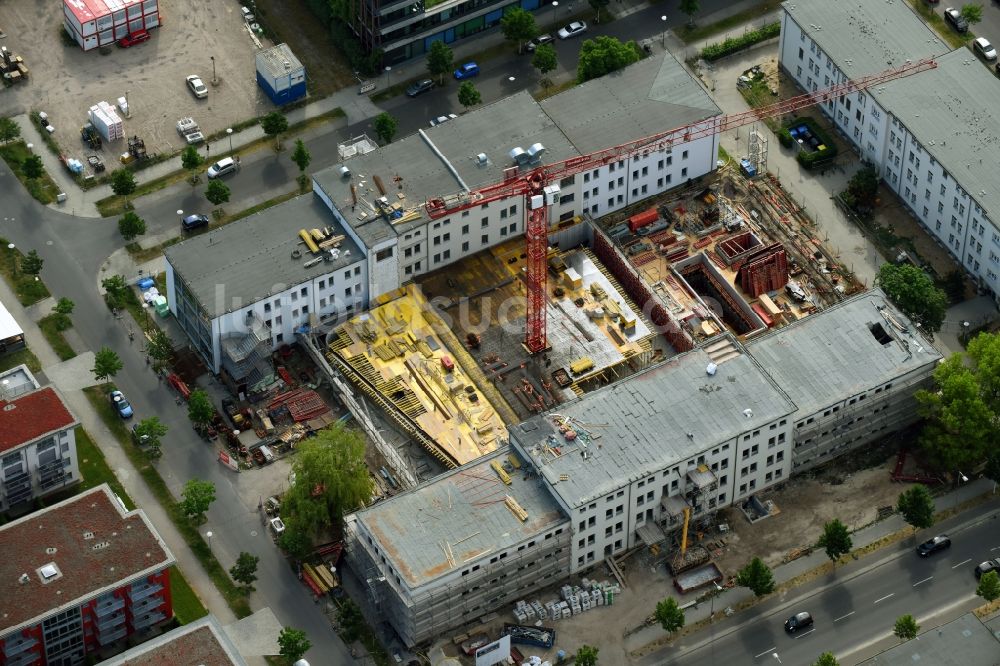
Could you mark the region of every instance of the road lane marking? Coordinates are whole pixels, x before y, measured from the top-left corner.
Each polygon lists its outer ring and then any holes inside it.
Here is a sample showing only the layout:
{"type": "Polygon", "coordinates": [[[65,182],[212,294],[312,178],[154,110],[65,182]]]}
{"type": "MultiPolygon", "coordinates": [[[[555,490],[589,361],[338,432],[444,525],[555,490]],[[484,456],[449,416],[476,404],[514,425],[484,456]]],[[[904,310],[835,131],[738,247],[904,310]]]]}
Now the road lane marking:
{"type": "Polygon", "coordinates": [[[933,575],[929,577],[924,579],[913,584],[913,588],[923,583],[933,579],[933,575]]]}
{"type": "Polygon", "coordinates": [[[855,612],[856,611],[852,611],[842,616],[835,619],[834,622],[837,622],[848,617],[852,616],[855,612]]]}
{"type": "Polygon", "coordinates": [[[971,562],[971,558],[969,558],[951,567],[953,569],[971,562]]]}
{"type": "Polygon", "coordinates": [[[815,628],[810,629],[810,630],[800,634],[795,635],[794,637],[796,640],[809,634],[814,632],[815,628]]]}
{"type": "Polygon", "coordinates": [[[754,656],[754,660],[762,656],[768,655],[769,654],[776,650],[776,647],[772,647],[759,654],[754,656]]]}
{"type": "Polygon", "coordinates": [[[889,598],[895,595],[893,594],[895,593],[891,593],[881,598],[874,601],[873,603],[876,604],[889,598]]]}

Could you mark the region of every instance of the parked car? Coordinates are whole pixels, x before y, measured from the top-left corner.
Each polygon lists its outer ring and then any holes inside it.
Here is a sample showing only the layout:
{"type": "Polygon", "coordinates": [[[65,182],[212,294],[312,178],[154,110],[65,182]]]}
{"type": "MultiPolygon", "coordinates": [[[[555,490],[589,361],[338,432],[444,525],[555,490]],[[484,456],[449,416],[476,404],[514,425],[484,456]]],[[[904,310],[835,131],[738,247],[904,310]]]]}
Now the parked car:
{"type": "Polygon", "coordinates": [[[429,126],[434,127],[454,119],[458,117],[456,114],[452,113],[451,114],[443,115],[431,120],[429,126]]]}
{"type": "Polygon", "coordinates": [[[934,553],[950,548],[952,542],[946,533],[932,538],[919,545],[916,550],[921,557],[926,557],[934,553]]]}
{"type": "Polygon", "coordinates": [[[237,166],[235,160],[231,156],[220,160],[208,168],[207,173],[209,179],[214,179],[235,172],[237,166]]]}
{"type": "Polygon", "coordinates": [[[457,80],[472,78],[479,75],[480,71],[478,64],[474,62],[469,62],[462,65],[454,71],[454,78],[457,80]]]}
{"type": "Polygon", "coordinates": [[[406,95],[410,97],[415,97],[423,93],[431,90],[434,86],[433,80],[429,79],[425,79],[414,82],[406,88],[406,95]]]}
{"type": "Polygon", "coordinates": [[[972,42],[973,51],[983,59],[991,62],[997,60],[997,53],[995,49],[988,40],[982,37],[978,37],[972,42]]]}
{"type": "Polygon", "coordinates": [[[196,98],[202,99],[207,97],[208,93],[208,89],[198,75],[190,75],[186,77],[187,85],[196,98]]]}
{"type": "Polygon", "coordinates": [[[207,216],[199,214],[192,214],[183,218],[182,223],[182,229],[185,231],[191,231],[209,225],[209,219],[207,216]]]}
{"type": "Polygon", "coordinates": [[[249,24],[255,22],[255,17],[250,8],[245,6],[241,6],[241,14],[245,22],[249,24]]]}
{"type": "Polygon", "coordinates": [[[977,579],[981,578],[981,576],[992,571],[996,571],[1000,572],[1000,558],[985,561],[976,566],[974,572],[977,579]]]}
{"type": "Polygon", "coordinates": [[[119,47],[126,48],[142,43],[149,40],[151,36],[146,30],[143,29],[129,34],[117,42],[119,47]]]}
{"type": "Polygon", "coordinates": [[[784,626],[786,631],[793,633],[799,630],[812,626],[814,621],[810,613],[806,612],[799,612],[785,621],[784,626]]]}
{"type": "Polygon", "coordinates": [[[584,21],[575,21],[560,29],[557,34],[558,34],[559,39],[565,40],[579,35],[586,31],[588,26],[584,21]]]}
{"type": "Polygon", "coordinates": [[[134,414],[133,409],[131,405],[122,392],[118,390],[114,390],[109,395],[109,400],[118,413],[121,418],[126,419],[132,418],[134,414]]]}
{"type": "Polygon", "coordinates": [[[526,46],[526,50],[530,53],[535,51],[538,46],[554,42],[554,37],[550,34],[546,33],[538,36],[529,41],[526,46]]]}
{"type": "Polygon", "coordinates": [[[944,18],[957,32],[962,33],[967,32],[969,27],[967,21],[961,14],[959,9],[949,7],[944,10],[944,18]]]}

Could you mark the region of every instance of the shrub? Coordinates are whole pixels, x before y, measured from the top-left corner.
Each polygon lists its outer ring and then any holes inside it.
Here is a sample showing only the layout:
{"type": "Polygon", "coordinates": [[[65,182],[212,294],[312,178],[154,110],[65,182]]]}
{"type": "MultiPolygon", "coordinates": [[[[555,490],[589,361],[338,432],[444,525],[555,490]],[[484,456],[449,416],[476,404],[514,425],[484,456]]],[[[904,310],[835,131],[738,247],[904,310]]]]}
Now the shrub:
{"type": "Polygon", "coordinates": [[[763,41],[776,37],[780,34],[780,22],[775,22],[766,25],[759,29],[747,32],[740,36],[727,38],[723,42],[709,45],[702,49],[701,56],[705,61],[713,61],[729,55],[763,41]]]}
{"type": "MultiPolygon", "coordinates": [[[[788,133],[788,128],[803,125],[807,126],[811,133],[818,138],[824,147],[822,150],[812,151],[804,149],[800,150],[796,157],[797,161],[805,168],[809,169],[833,160],[838,155],[838,149],[829,134],[816,123],[811,117],[800,117],[789,122],[779,135],[779,142],[785,145],[781,134],[788,133]]],[[[792,140],[789,133],[788,139],[792,140]]]]}
{"type": "Polygon", "coordinates": [[[777,134],[778,139],[781,146],[785,148],[791,148],[795,143],[788,129],[789,128],[782,128],[777,134]]]}

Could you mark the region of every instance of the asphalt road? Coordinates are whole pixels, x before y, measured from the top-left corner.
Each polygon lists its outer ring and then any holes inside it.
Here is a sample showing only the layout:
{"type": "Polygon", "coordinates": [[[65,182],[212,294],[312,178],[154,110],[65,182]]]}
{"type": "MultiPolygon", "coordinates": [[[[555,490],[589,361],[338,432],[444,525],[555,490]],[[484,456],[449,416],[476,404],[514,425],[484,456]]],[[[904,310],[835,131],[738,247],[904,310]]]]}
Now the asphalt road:
{"type": "MultiPolygon", "coordinates": [[[[978,4],[983,5],[982,19],[980,23],[971,26],[971,31],[978,36],[985,37],[996,48],[1000,49],[1000,0],[989,0],[978,4]]],[[[943,14],[944,8],[951,7],[960,9],[965,2],[941,0],[935,8],[936,13],[943,14]]],[[[950,24],[946,23],[946,29],[951,30],[950,24]]],[[[993,69],[993,62],[986,65],[993,69]]]]}
{"type": "MultiPolygon", "coordinates": [[[[676,664],[686,666],[717,666],[721,664],[766,664],[809,665],[824,651],[833,651],[843,664],[855,663],[859,652],[890,635],[895,621],[900,615],[911,614],[922,624],[930,625],[930,618],[937,614],[962,613],[981,604],[975,594],[976,580],[972,570],[980,561],[1000,556],[1000,514],[995,500],[946,523],[940,530],[952,536],[953,546],[948,550],[922,559],[914,552],[915,540],[907,539],[890,551],[890,556],[875,554],[882,561],[853,563],[791,592],[788,596],[769,601],[752,610],[718,622],[708,630],[688,637],[677,644],[644,660],[644,664],[676,664]],[[782,625],[789,616],[807,610],[815,619],[814,627],[801,633],[787,634],[782,625]]],[[[933,534],[920,532],[921,541],[933,534]]]]}

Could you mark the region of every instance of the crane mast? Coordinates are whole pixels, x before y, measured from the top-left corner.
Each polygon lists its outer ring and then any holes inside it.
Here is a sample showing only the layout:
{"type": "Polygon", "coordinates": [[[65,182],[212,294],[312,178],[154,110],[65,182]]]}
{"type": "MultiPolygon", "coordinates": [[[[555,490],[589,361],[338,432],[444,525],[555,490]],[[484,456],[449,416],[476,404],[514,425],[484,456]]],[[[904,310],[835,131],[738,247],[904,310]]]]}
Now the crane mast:
{"type": "Polygon", "coordinates": [[[536,354],[548,348],[546,330],[546,297],[548,234],[548,208],[554,201],[546,189],[550,183],[618,161],[672,148],[677,145],[732,130],[742,126],[833,100],[848,94],[935,68],[938,64],[932,59],[907,62],[901,66],[804,94],[766,106],[739,113],[705,119],[651,136],[550,164],[536,166],[523,171],[518,167],[505,168],[503,181],[458,195],[428,200],[425,205],[428,215],[433,219],[498,200],[519,196],[525,197],[526,222],[525,227],[527,312],[524,345],[529,354],[536,354]]]}

